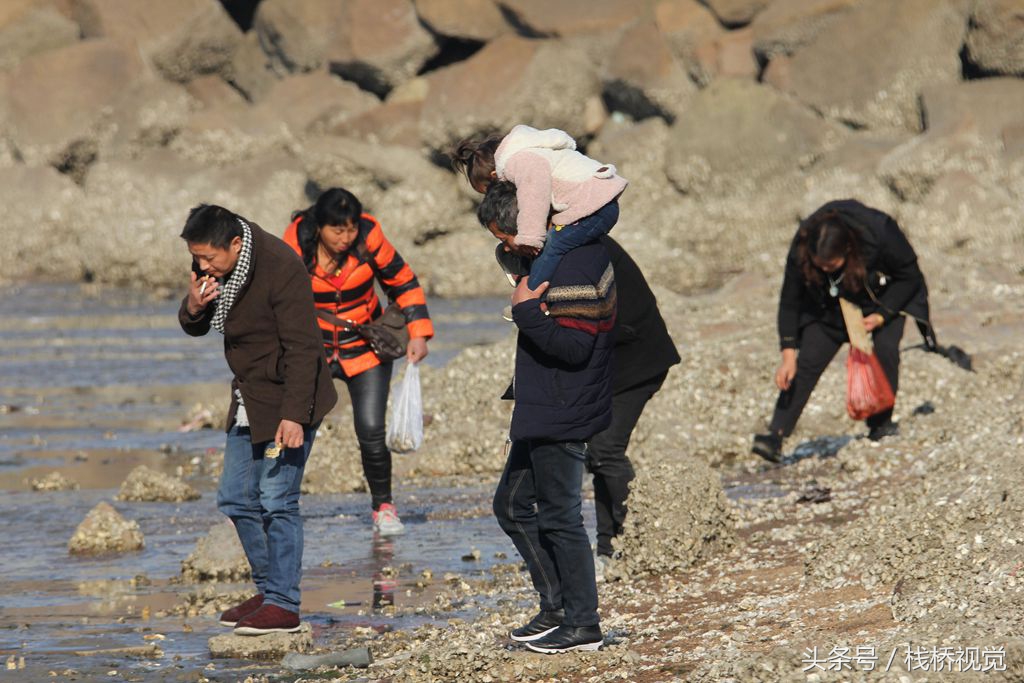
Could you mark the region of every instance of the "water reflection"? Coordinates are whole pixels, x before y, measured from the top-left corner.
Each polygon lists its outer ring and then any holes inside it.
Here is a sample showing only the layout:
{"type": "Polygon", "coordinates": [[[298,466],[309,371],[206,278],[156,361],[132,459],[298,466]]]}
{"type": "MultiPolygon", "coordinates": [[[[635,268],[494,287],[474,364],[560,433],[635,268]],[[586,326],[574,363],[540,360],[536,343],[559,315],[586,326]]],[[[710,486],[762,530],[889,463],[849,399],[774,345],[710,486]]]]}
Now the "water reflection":
{"type": "Polygon", "coordinates": [[[372,554],[374,567],[372,583],[373,587],[372,609],[377,610],[394,606],[395,602],[394,594],[397,587],[397,571],[392,565],[394,554],[394,538],[382,536],[378,533],[374,533],[372,543],[372,554]]]}

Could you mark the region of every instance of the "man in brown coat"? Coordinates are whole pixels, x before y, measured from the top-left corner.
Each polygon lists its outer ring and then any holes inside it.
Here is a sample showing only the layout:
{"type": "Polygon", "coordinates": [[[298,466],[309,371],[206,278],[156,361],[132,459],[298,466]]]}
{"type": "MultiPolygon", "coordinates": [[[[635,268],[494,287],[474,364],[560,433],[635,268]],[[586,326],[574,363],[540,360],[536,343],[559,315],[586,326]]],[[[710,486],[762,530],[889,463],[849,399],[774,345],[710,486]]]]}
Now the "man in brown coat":
{"type": "Polygon", "coordinates": [[[336,403],[337,397],[324,357],[308,277],[296,253],[282,241],[220,206],[199,205],[191,211],[182,233],[194,261],[189,290],[179,309],[179,322],[188,335],[203,336],[213,327],[224,335],[225,358],[234,375],[222,477],[218,492],[218,508],[232,520],[248,559],[259,594],[222,614],[220,621],[242,635],[298,631],[303,532],[298,500],[304,467],[320,421],[336,403]]]}

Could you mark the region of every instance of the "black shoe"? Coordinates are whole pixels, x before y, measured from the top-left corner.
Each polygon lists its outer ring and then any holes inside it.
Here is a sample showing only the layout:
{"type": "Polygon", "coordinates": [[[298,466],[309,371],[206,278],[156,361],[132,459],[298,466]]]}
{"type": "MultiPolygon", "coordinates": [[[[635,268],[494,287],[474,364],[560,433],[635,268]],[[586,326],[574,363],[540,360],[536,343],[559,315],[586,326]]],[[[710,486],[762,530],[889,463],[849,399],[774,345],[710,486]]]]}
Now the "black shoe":
{"type": "Polygon", "coordinates": [[[879,441],[884,438],[890,436],[897,436],[900,432],[898,424],[888,420],[886,423],[872,427],[870,429],[868,437],[871,441],[879,441]]]}
{"type": "Polygon", "coordinates": [[[600,649],[603,644],[603,637],[599,626],[576,627],[562,625],[552,631],[545,636],[527,643],[527,647],[534,651],[548,654],[552,654],[573,651],[595,651],[600,649]]]}
{"type": "Polygon", "coordinates": [[[782,438],[779,434],[759,434],[754,436],[752,452],[774,463],[780,463],[782,460],[782,438]]]}
{"type": "Polygon", "coordinates": [[[521,642],[526,642],[538,639],[546,635],[561,626],[564,618],[564,610],[553,610],[551,611],[541,611],[527,624],[510,632],[510,636],[514,641],[521,642]]]}

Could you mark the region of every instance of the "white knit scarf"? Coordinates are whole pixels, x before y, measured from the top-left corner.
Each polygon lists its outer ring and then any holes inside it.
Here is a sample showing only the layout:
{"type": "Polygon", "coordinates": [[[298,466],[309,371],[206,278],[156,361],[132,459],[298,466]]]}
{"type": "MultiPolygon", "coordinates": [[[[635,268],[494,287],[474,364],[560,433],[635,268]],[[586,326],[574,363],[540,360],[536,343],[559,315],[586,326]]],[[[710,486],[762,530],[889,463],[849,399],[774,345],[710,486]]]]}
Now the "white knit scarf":
{"type": "Polygon", "coordinates": [[[243,237],[242,246],[237,263],[219,295],[214,303],[216,307],[211,323],[214,328],[223,334],[226,317],[234,304],[238,293],[249,274],[251,265],[252,245],[252,233],[249,225],[243,219],[237,218],[243,229],[243,237]]]}

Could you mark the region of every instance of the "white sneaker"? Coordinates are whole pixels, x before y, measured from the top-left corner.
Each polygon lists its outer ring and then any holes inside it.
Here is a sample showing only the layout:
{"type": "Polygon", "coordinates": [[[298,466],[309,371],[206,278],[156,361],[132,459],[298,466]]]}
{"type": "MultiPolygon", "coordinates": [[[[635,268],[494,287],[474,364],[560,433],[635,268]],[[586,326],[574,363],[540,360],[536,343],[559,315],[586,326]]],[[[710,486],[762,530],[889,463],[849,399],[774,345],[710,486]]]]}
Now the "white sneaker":
{"type": "Polygon", "coordinates": [[[378,510],[373,512],[373,519],[374,531],[378,533],[382,536],[389,536],[400,535],[404,533],[404,526],[401,521],[393,504],[387,503],[383,503],[378,510]]]}
{"type": "Polygon", "coordinates": [[[600,583],[604,581],[604,573],[607,562],[611,559],[602,555],[596,554],[594,556],[595,576],[596,582],[600,583]]]}

